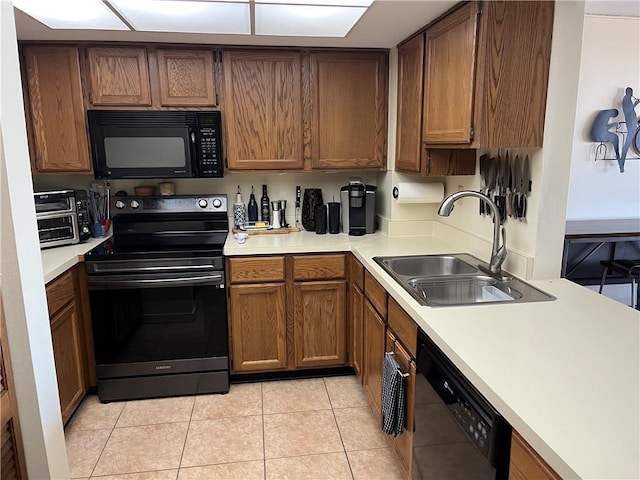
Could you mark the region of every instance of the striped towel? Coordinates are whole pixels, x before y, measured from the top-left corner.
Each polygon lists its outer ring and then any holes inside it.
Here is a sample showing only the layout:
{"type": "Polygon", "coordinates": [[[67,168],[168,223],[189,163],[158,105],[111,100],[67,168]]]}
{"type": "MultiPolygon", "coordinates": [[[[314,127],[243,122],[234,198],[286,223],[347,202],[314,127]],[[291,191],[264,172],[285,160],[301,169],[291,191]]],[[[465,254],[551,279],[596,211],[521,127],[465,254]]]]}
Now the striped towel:
{"type": "Polygon", "coordinates": [[[401,368],[393,357],[393,353],[385,353],[383,368],[382,391],[382,410],[383,424],[382,429],[384,433],[396,435],[403,433],[405,420],[405,390],[404,377],[401,368]]]}

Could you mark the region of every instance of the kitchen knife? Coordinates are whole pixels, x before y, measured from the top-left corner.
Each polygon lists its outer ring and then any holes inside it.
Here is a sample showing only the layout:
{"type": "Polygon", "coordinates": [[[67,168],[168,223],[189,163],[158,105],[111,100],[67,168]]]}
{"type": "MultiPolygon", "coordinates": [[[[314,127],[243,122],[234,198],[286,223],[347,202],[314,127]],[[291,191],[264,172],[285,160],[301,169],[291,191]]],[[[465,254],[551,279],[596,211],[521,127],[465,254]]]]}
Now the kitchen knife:
{"type": "Polygon", "coordinates": [[[507,151],[507,176],[506,181],[507,185],[505,199],[505,209],[506,213],[509,217],[513,216],[512,206],[513,184],[512,174],[513,170],[512,166],[513,158],[509,158],[507,151]]]}
{"type": "Polygon", "coordinates": [[[514,161],[512,171],[514,190],[512,198],[512,205],[513,217],[517,219],[520,217],[519,210],[519,201],[521,190],[521,163],[519,155],[516,155],[514,161]]]}
{"type": "Polygon", "coordinates": [[[522,218],[526,218],[527,204],[527,198],[528,194],[531,190],[530,179],[531,176],[530,171],[529,159],[528,155],[526,155],[523,162],[522,169],[522,203],[521,214],[522,218]]]}
{"type": "MultiPolygon", "coordinates": [[[[488,194],[488,169],[489,157],[485,154],[480,157],[479,161],[479,165],[481,184],[480,192],[484,194],[488,194]]],[[[482,199],[479,202],[479,211],[480,215],[485,215],[485,203],[482,199]]]]}
{"type": "Polygon", "coordinates": [[[296,190],[295,211],[295,224],[296,228],[300,228],[300,219],[299,221],[301,202],[301,188],[300,186],[296,186],[296,190]]]}

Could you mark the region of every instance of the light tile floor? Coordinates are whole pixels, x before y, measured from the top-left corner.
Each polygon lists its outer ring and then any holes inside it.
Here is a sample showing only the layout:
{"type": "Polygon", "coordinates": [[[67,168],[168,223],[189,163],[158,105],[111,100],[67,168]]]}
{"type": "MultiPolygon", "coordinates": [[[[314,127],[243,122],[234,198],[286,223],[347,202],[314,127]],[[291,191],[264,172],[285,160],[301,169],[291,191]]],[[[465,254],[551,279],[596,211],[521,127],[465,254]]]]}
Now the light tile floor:
{"type": "Polygon", "coordinates": [[[400,468],[375,420],[361,386],[355,376],[321,378],[232,385],[229,394],[166,398],[101,404],[95,396],[88,396],[67,426],[65,433],[71,478],[96,478],[113,480],[286,479],[304,480],[309,479],[402,479],[400,468]]]}

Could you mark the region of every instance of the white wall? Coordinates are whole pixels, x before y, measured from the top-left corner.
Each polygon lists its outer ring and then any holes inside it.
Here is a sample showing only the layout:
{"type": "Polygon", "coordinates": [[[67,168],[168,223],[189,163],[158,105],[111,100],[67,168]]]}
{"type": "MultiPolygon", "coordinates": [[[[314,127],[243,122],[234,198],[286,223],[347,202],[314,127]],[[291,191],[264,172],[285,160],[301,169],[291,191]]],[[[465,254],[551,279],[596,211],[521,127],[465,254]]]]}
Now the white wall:
{"type": "MultiPolygon", "coordinates": [[[[584,28],[577,110],[575,120],[574,150],[571,165],[570,187],[567,209],[567,220],[639,218],[640,214],[640,160],[626,160],[624,173],[619,172],[617,161],[594,161],[594,145],[589,139],[589,130],[596,111],[615,108],[621,113],[616,121],[623,121],[620,102],[626,87],[633,87],[635,97],[640,97],[640,18],[591,16],[584,17],[584,28]]],[[[607,144],[609,158],[614,158],[611,144],[607,144]]],[[[627,156],[638,156],[631,148],[627,156]]],[[[640,106],[635,110],[640,113],[640,106]]]]}
{"type": "Polygon", "coordinates": [[[6,314],[7,333],[26,460],[28,477],[34,479],[69,478],[51,337],[36,224],[19,70],[16,36],[12,1],[0,0],[0,63],[2,70],[0,89],[0,135],[3,140],[0,148],[1,204],[1,240],[0,266],[2,295],[6,314]]]}

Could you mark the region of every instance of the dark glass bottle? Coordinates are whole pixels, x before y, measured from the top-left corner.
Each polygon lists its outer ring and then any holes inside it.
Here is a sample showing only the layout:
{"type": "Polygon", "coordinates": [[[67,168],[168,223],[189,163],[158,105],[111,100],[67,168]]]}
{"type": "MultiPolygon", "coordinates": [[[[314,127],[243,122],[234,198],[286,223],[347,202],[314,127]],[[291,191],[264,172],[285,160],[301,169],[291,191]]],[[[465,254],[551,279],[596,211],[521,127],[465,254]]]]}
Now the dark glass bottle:
{"type": "Polygon", "coordinates": [[[267,185],[262,184],[262,195],[260,203],[261,207],[261,219],[265,222],[270,223],[270,203],[269,198],[267,194],[267,185]]]}
{"type": "Polygon", "coordinates": [[[254,187],[252,186],[249,203],[247,208],[248,220],[254,222],[258,220],[258,206],[256,200],[254,191],[254,187]]]}

